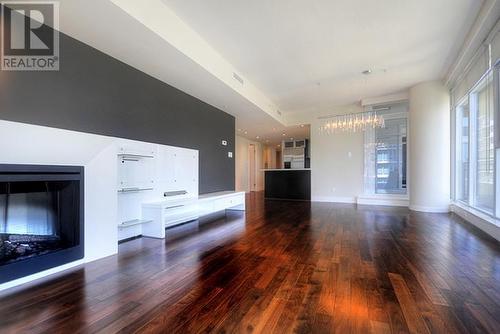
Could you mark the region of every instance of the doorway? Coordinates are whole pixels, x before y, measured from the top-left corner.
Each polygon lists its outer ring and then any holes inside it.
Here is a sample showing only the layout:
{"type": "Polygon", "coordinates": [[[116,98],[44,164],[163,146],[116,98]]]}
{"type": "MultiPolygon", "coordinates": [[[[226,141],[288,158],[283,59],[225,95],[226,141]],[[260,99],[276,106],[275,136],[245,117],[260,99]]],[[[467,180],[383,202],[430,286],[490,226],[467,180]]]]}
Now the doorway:
{"type": "Polygon", "coordinates": [[[250,144],[249,147],[249,191],[256,191],[256,149],[254,144],[250,144]]]}

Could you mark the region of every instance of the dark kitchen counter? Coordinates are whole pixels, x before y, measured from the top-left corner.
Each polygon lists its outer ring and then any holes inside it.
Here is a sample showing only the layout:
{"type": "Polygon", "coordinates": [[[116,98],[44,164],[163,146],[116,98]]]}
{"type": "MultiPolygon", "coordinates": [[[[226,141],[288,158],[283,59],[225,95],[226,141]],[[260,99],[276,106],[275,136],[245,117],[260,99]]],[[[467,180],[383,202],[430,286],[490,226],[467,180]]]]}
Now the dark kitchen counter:
{"type": "Polygon", "coordinates": [[[264,169],[265,177],[265,198],[270,199],[297,200],[311,201],[311,169],[264,169]]]}

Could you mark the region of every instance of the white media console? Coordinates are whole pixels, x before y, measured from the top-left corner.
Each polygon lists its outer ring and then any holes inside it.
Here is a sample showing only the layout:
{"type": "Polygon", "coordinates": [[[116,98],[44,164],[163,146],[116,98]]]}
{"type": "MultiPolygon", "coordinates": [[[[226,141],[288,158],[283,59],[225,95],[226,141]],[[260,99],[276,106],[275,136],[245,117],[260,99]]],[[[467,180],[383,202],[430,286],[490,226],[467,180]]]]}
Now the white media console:
{"type": "Polygon", "coordinates": [[[245,192],[238,192],[227,191],[221,192],[205,194],[195,198],[189,198],[179,199],[173,198],[160,201],[147,202],[142,204],[142,214],[145,222],[142,227],[142,235],[148,237],[165,238],[165,229],[186,222],[214,213],[225,210],[245,210],[245,192]]]}

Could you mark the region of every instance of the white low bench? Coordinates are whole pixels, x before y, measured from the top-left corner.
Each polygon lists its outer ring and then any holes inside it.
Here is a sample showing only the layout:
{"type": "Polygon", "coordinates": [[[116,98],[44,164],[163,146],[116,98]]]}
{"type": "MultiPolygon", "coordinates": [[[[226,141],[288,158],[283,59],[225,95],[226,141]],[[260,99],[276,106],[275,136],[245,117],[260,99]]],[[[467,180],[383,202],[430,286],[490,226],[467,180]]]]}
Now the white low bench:
{"type": "Polygon", "coordinates": [[[165,228],[177,225],[200,218],[207,215],[224,210],[245,210],[245,192],[223,191],[225,192],[218,192],[201,195],[195,198],[167,199],[160,201],[147,202],[142,204],[142,218],[145,222],[142,227],[142,236],[158,238],[165,238],[165,228]]]}

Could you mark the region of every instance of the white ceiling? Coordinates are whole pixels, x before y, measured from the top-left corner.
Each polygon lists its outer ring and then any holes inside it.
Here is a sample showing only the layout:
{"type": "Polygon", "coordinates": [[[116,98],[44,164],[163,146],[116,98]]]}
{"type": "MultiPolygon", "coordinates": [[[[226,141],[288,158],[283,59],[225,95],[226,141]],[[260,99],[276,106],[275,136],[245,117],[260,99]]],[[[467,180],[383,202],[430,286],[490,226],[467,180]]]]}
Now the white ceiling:
{"type": "Polygon", "coordinates": [[[419,82],[443,78],[459,50],[478,13],[483,0],[316,0],[312,1],[294,0],[257,0],[253,1],[217,0],[161,0],[267,96],[284,112],[300,112],[356,102],[363,98],[378,96],[402,91],[419,82]],[[360,75],[364,69],[373,69],[373,74],[369,76],[360,75]]]}

